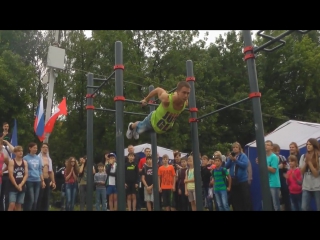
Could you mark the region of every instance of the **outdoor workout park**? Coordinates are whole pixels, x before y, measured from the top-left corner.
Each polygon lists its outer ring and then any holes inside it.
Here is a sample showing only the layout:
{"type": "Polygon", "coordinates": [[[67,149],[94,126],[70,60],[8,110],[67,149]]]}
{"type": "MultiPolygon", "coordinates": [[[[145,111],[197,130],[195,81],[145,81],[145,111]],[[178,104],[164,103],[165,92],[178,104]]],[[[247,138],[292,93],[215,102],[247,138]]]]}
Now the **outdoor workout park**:
{"type": "MultiPolygon", "coordinates": [[[[264,211],[273,211],[272,203],[269,185],[265,146],[264,132],[260,99],[261,95],[258,85],[255,59],[256,55],[259,51],[272,52],[285,45],[284,37],[293,33],[304,34],[312,30],[288,30],[278,36],[274,37],[263,34],[264,30],[258,30],[257,35],[269,40],[259,47],[253,46],[251,32],[250,30],[242,30],[244,42],[244,61],[246,61],[247,66],[250,90],[248,97],[229,105],[197,118],[197,112],[195,92],[195,78],[193,70],[193,63],[190,59],[186,61],[186,79],[189,83],[191,88],[189,99],[189,108],[184,110],[190,111],[190,116],[189,121],[191,129],[192,151],[194,156],[199,156],[198,121],[228,108],[232,107],[252,99],[253,112],[253,116],[258,154],[258,158],[262,160],[259,166],[259,170],[263,208],[264,211]],[[267,48],[273,45],[277,45],[272,48],[267,48]]],[[[124,142],[123,115],[128,114],[145,116],[148,114],[124,111],[124,102],[141,105],[141,101],[126,99],[123,95],[123,75],[124,71],[123,58],[123,49],[122,42],[118,41],[115,44],[115,61],[114,70],[107,79],[94,78],[92,73],[87,74],[87,107],[87,165],[88,169],[92,169],[93,165],[93,116],[94,110],[102,111],[115,112],[116,132],[117,175],[118,211],[126,211],[126,205],[125,181],[124,142]],[[95,108],[93,104],[93,100],[99,90],[115,75],[115,110],[109,109],[95,108]],[[94,81],[103,82],[98,86],[94,86],[94,81]]],[[[93,175],[92,171],[87,171],[87,211],[93,211],[93,175]]],[[[202,199],[202,191],[200,170],[200,164],[194,164],[194,173],[195,181],[196,199],[202,199]]],[[[160,211],[160,204],[157,174],[153,174],[154,211],[160,211]]],[[[152,149],[153,153],[157,153],[157,138],[155,132],[150,133],[152,149]]],[[[152,154],[152,161],[153,173],[157,173],[158,171],[156,154],[152,154]]],[[[148,104],[151,113],[158,105],[154,97],[148,104]]],[[[202,201],[196,201],[196,207],[197,211],[203,211],[203,205],[202,201]]],[[[154,86],[150,85],[149,91],[153,90],[154,86]]],[[[177,88],[173,88],[170,92],[174,91],[177,88]]]]}

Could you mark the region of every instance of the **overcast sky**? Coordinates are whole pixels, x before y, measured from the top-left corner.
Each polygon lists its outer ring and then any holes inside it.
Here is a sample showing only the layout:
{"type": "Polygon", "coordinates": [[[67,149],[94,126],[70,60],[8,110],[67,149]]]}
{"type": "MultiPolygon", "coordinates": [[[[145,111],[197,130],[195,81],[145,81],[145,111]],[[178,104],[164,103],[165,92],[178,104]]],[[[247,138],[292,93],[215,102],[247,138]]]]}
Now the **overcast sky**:
{"type": "MultiPolygon", "coordinates": [[[[199,30],[200,32],[200,38],[203,38],[206,31],[210,32],[209,33],[207,44],[208,46],[210,43],[214,43],[216,38],[219,37],[220,33],[224,38],[224,34],[232,30],[199,30]]],[[[86,33],[86,34],[89,38],[91,35],[91,30],[87,30],[86,33]]],[[[252,30],[254,34],[259,30],[252,30]]],[[[238,29],[237,31],[239,31],[238,29]]]]}

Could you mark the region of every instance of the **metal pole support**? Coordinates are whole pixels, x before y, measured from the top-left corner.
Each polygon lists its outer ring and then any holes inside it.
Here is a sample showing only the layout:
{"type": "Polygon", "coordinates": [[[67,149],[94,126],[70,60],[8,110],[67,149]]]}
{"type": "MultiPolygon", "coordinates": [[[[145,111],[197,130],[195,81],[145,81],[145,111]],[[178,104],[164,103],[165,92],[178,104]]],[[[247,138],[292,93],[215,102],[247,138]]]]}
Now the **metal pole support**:
{"type": "MultiPolygon", "coordinates": [[[[87,187],[86,206],[86,210],[88,211],[92,211],[93,209],[93,170],[92,172],[93,166],[93,114],[94,110],[93,105],[93,99],[92,92],[93,94],[93,89],[87,87],[87,107],[86,105],[87,113],[87,187]]],[[[87,77],[87,85],[92,87],[93,83],[93,74],[88,72],[87,77]]]]}
{"type": "Polygon", "coordinates": [[[196,207],[197,211],[203,211],[202,192],[201,176],[200,157],[199,146],[198,131],[197,114],[195,94],[195,86],[194,82],[195,80],[193,70],[193,63],[190,59],[186,63],[187,73],[187,77],[186,79],[189,83],[191,87],[191,90],[189,98],[189,108],[190,112],[191,112],[189,121],[191,126],[191,132],[192,146],[194,166],[194,178],[195,182],[196,200],[196,207]]]}
{"type": "MultiPolygon", "coordinates": [[[[264,130],[262,116],[261,105],[259,96],[252,99],[254,118],[256,138],[257,148],[259,163],[260,180],[263,206],[263,211],[273,211],[269,182],[266,155],[264,134],[264,130]]],[[[251,35],[250,30],[242,30],[243,34],[245,49],[248,48],[252,50],[245,52],[245,59],[246,59],[249,78],[249,82],[251,94],[259,93],[259,89],[258,84],[255,60],[253,52],[253,47],[251,35]]]]}
{"type": "MultiPolygon", "coordinates": [[[[153,201],[154,207],[154,211],[160,211],[160,201],[159,194],[158,175],[158,171],[157,160],[158,162],[157,153],[157,136],[156,132],[151,132],[150,135],[151,139],[152,157],[152,161],[153,181],[153,187],[154,203],[153,201]]],[[[153,105],[149,105],[150,113],[155,110],[155,106],[153,105]]],[[[154,86],[150,84],[149,88],[149,92],[152,92],[150,91],[154,90],[154,86]]],[[[153,102],[155,101],[155,97],[152,97],[151,100],[153,102]]]]}
{"type": "Polygon", "coordinates": [[[124,147],[123,122],[124,114],[123,79],[123,69],[124,71],[123,62],[123,49],[122,42],[118,41],[115,44],[115,67],[114,65],[115,73],[115,88],[116,100],[115,104],[116,112],[116,143],[117,165],[117,170],[116,168],[117,174],[116,183],[118,195],[118,211],[126,211],[126,205],[125,182],[125,176],[124,147]]]}

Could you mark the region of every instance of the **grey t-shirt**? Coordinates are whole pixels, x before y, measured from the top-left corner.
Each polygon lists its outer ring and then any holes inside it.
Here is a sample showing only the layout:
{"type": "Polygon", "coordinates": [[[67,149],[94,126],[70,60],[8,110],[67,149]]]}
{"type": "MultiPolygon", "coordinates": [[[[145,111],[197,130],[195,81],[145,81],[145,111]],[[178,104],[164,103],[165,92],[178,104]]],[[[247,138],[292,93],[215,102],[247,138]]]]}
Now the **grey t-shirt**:
{"type": "Polygon", "coordinates": [[[107,174],[105,172],[99,173],[99,172],[95,174],[94,177],[94,181],[96,184],[96,189],[103,189],[107,188],[105,186],[105,184],[99,184],[96,182],[103,182],[105,183],[107,178],[107,174]]]}
{"type": "MultiPolygon", "coordinates": [[[[312,191],[320,191],[320,175],[318,177],[314,177],[312,174],[311,170],[308,168],[306,172],[304,173],[303,178],[302,188],[303,190],[312,191]]],[[[300,159],[299,166],[301,170],[304,165],[305,165],[305,154],[303,154],[300,159]]],[[[320,156],[319,158],[319,166],[320,164],[320,156]]],[[[320,169],[319,172],[320,173],[320,169]]]]}

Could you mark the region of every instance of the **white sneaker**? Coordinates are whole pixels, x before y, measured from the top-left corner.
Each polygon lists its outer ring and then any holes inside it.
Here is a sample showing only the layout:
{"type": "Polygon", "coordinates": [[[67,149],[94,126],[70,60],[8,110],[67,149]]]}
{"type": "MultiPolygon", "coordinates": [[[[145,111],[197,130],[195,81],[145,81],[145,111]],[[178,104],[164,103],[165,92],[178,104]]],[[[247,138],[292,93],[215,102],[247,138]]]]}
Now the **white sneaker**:
{"type": "Polygon", "coordinates": [[[138,140],[139,139],[139,135],[136,130],[136,127],[133,131],[133,136],[135,140],[138,140]]]}
{"type": "Polygon", "coordinates": [[[133,130],[130,129],[130,125],[134,123],[130,122],[128,126],[128,129],[126,133],[126,137],[129,139],[132,139],[133,134],[133,130]]]}

